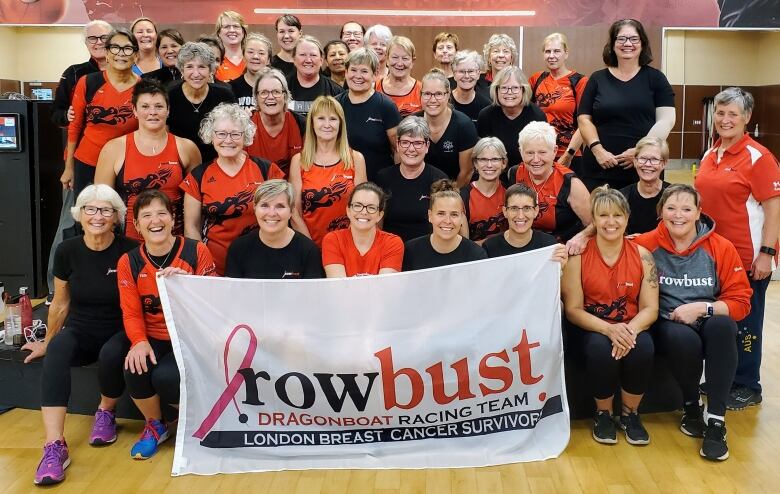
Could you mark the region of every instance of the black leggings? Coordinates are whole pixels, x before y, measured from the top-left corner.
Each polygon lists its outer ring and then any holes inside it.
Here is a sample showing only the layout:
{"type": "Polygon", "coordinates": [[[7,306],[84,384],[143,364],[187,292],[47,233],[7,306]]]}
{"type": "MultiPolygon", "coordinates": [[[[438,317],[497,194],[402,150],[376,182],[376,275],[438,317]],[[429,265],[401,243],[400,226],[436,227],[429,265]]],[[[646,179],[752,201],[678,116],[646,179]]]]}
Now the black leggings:
{"type": "Polygon", "coordinates": [[[651,329],[651,333],[658,347],[660,353],[664,354],[673,374],[681,387],[683,398],[686,403],[697,402],[699,397],[698,386],[702,372],[703,360],[706,360],[705,374],[707,385],[707,407],[709,413],[723,417],[726,410],[726,402],[737,367],[736,323],[729,316],[717,315],[703,321],[698,329],[679,323],[659,318],[651,329]]]}
{"type": "Polygon", "coordinates": [[[118,328],[118,333],[107,333],[103,335],[95,335],[80,331],[72,327],[65,327],[49,342],[43,362],[41,382],[41,407],[67,407],[71,391],[71,378],[70,367],[87,365],[97,361],[99,385],[101,394],[110,398],[120,398],[126,385],[122,374],[124,355],[117,356],[105,351],[109,344],[117,336],[125,337],[123,328],[118,328]]]}
{"type": "Polygon", "coordinates": [[[74,171],[73,180],[74,198],[77,198],[80,193],[89,185],[94,183],[94,179],[96,170],[96,166],[89,165],[74,158],[74,171]]]}
{"type": "Polygon", "coordinates": [[[151,360],[147,357],[147,363],[148,372],[140,374],[133,374],[128,370],[124,370],[124,377],[131,397],[135,399],[145,399],[150,398],[156,394],[160,396],[161,404],[179,404],[179,391],[180,377],[177,364],[172,349],[172,343],[168,340],[147,339],[153,350],[157,361],[157,365],[152,364],[151,360]]]}
{"type": "Polygon", "coordinates": [[[591,393],[595,399],[600,400],[612,397],[619,386],[625,391],[631,394],[641,395],[645,393],[651,376],[654,354],[654,347],[652,338],[645,330],[636,336],[636,345],[627,355],[617,361],[612,356],[612,342],[608,337],[600,333],[585,330],[570,324],[573,347],[578,349],[584,356],[587,375],[591,393]]]}

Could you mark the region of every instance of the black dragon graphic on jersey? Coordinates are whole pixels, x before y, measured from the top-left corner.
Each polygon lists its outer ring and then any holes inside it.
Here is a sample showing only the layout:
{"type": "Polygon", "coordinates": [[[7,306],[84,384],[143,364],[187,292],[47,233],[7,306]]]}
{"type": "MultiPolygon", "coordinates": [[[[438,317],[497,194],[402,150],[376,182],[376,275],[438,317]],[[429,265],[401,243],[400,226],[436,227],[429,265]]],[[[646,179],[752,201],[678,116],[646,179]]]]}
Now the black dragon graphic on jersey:
{"type": "Polygon", "coordinates": [[[95,124],[99,124],[116,125],[123,124],[129,119],[133,117],[133,112],[132,107],[128,104],[118,108],[112,107],[108,108],[92,105],[87,105],[86,110],[86,121],[95,124]]]}
{"type": "Polygon", "coordinates": [[[340,216],[330,221],[327,227],[327,231],[333,231],[348,228],[350,225],[349,218],[346,216],[340,216]]]}
{"type": "Polygon", "coordinates": [[[173,170],[169,168],[162,168],[156,173],[151,173],[143,177],[137,177],[126,181],[123,186],[125,194],[132,195],[136,195],[147,189],[159,189],[163,187],[173,175],[173,170]]]}
{"type": "Polygon", "coordinates": [[[159,297],[154,295],[149,294],[147,295],[142,295],[141,297],[142,309],[144,313],[148,313],[154,315],[158,314],[162,312],[161,305],[161,301],[159,297]]]}
{"type": "Polygon", "coordinates": [[[583,307],[587,312],[603,319],[615,321],[622,321],[627,313],[627,296],[623,295],[608,305],[606,304],[587,304],[583,307]]]}
{"type": "Polygon", "coordinates": [[[303,211],[311,213],[322,207],[329,207],[344,196],[347,192],[350,182],[344,181],[333,184],[332,187],[325,187],[321,189],[305,189],[302,191],[303,211]]]}
{"type": "Polygon", "coordinates": [[[224,202],[214,202],[202,205],[202,209],[204,218],[202,230],[203,239],[207,238],[210,228],[216,225],[221,225],[227,220],[237,218],[243,215],[245,211],[252,208],[252,200],[254,192],[250,190],[243,190],[236,195],[225,198],[224,202]]]}
{"type": "Polygon", "coordinates": [[[508,220],[500,213],[484,220],[480,220],[469,224],[469,238],[474,241],[482,240],[494,234],[502,232],[508,229],[508,220]]]}

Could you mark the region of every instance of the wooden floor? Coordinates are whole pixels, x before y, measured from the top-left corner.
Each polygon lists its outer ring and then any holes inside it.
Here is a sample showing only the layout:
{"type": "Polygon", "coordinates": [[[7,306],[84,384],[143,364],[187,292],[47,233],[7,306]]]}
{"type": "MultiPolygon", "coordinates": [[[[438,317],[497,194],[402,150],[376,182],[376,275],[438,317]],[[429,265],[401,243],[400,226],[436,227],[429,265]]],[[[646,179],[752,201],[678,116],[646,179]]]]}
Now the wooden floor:
{"type": "MultiPolygon", "coordinates": [[[[722,463],[708,462],[699,457],[700,441],[683,435],[678,429],[680,413],[644,415],[644,422],[651,435],[651,445],[644,447],[631,447],[620,437],[618,446],[605,446],[595,443],[590,436],[589,421],[573,421],[570,444],[560,458],[543,462],[507,465],[498,467],[443,470],[392,470],[298,471],[258,474],[170,477],[174,441],[167,442],[156,456],[144,463],[129,459],[129,450],[143,426],[140,421],[119,421],[123,428],[116,444],[106,448],[92,448],[86,444],[93,418],[85,416],[68,416],[66,429],[72,461],[64,484],[50,488],[62,493],[83,492],[110,494],[149,492],[185,492],[189,494],[208,492],[235,492],[280,494],[355,493],[391,494],[400,493],[518,493],[523,492],[604,493],[655,492],[780,493],[780,332],[780,282],[773,282],[768,291],[765,329],[763,374],[764,404],[745,411],[727,413],[728,441],[732,458],[722,463]]],[[[33,475],[41,454],[42,436],[39,411],[14,410],[0,416],[0,493],[34,492],[33,475]]]]}

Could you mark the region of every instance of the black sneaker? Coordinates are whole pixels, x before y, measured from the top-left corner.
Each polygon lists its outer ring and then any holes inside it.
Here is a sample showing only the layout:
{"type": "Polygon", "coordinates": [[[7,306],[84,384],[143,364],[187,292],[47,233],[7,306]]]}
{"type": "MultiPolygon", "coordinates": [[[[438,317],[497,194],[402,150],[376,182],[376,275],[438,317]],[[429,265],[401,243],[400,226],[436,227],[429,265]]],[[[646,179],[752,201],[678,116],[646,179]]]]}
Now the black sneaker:
{"type": "Polygon", "coordinates": [[[697,403],[684,405],[684,413],[680,425],[680,429],[685,435],[699,438],[704,437],[704,430],[706,426],[703,419],[703,406],[701,406],[697,403]]]}
{"type": "Polygon", "coordinates": [[[726,427],[723,421],[716,419],[709,419],[708,424],[704,432],[704,438],[700,452],[701,456],[707,459],[715,461],[721,461],[726,460],[729,456],[728,447],[726,441],[726,427]]]}
{"type": "Polygon", "coordinates": [[[649,434],[642,424],[639,416],[636,412],[632,412],[627,415],[621,415],[619,422],[620,427],[625,432],[627,443],[634,445],[647,445],[650,441],[649,434]]]}
{"type": "Polygon", "coordinates": [[[732,410],[743,410],[750,406],[756,405],[762,403],[762,397],[761,393],[745,386],[741,386],[733,389],[728,398],[726,404],[727,409],[732,410]]]}
{"type": "Polygon", "coordinates": [[[617,444],[617,431],[615,423],[609,411],[602,410],[597,412],[595,417],[592,431],[592,435],[595,441],[604,444],[617,444]]]}

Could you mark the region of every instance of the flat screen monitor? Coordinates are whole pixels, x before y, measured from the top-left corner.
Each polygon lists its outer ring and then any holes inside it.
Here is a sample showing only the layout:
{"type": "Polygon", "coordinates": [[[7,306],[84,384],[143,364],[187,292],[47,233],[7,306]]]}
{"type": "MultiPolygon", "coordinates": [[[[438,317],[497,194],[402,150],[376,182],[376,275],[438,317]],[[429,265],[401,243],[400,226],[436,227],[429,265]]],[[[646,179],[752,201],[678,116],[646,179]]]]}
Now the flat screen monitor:
{"type": "Polygon", "coordinates": [[[20,119],[20,114],[0,113],[0,152],[17,152],[21,150],[20,119]]]}

